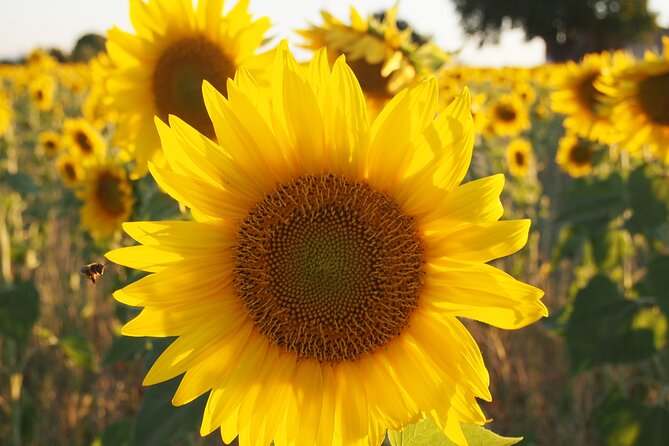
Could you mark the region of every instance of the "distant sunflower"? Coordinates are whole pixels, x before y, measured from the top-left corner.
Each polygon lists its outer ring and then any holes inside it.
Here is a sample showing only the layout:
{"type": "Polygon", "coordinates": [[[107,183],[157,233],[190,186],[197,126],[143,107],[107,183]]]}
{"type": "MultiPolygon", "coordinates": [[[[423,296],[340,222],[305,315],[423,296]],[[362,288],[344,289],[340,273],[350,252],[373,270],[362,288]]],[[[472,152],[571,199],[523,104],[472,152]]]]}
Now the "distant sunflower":
{"type": "Polygon", "coordinates": [[[9,97],[5,92],[0,90],[0,137],[3,137],[10,127],[12,123],[13,117],[13,108],[12,103],[9,97]]]}
{"type": "Polygon", "coordinates": [[[526,139],[522,138],[518,138],[511,141],[506,148],[506,160],[509,171],[513,176],[520,177],[524,177],[528,176],[529,170],[533,160],[532,144],[526,139]]]}
{"type": "Polygon", "coordinates": [[[103,138],[99,132],[93,128],[89,121],[82,118],[67,119],[63,126],[63,144],[67,147],[71,154],[83,164],[98,163],[105,155],[106,144],[103,138]]]}
{"type": "Polygon", "coordinates": [[[144,384],[151,385],[185,373],[172,401],[180,406],[211,390],[200,431],[203,436],[219,428],[226,444],[239,435],[239,445],[340,444],[380,445],[387,427],[396,429],[425,417],[432,417],[451,440],[466,444],[459,422],[486,423],[475,398],[490,400],[487,372],[477,345],[457,317],[472,318],[505,328],[520,328],[547,314],[538,290],[485,263],[518,251],[527,241],[529,220],[498,221],[503,212],[499,197],[504,181],[500,174],[461,185],[471,159],[474,134],[467,91],[434,119],[438,102],[437,82],[432,78],[399,93],[370,125],[361,88],[342,57],[330,69],[324,49],[316,53],[308,68],[299,66],[283,41],[276,54],[271,102],[243,69],[228,86],[229,100],[207,83],[203,92],[217,135],[226,135],[214,143],[173,115],[168,125],[157,121],[168,167],[149,166],[160,188],[191,209],[197,221],[136,222],[123,225],[128,234],[142,244],[106,253],[112,262],[153,273],[114,293],[116,300],[145,309],[121,329],[128,336],[178,336],[147,373],[144,384]]]}
{"type": "Polygon", "coordinates": [[[95,129],[102,130],[106,125],[117,121],[117,114],[109,105],[110,99],[106,90],[107,73],[114,68],[106,52],[100,52],[97,57],[93,59],[89,62],[91,77],[91,85],[81,108],[83,117],[92,124],[95,129]]]}
{"type": "Polygon", "coordinates": [[[42,111],[48,111],[52,109],[54,102],[54,97],[56,84],[54,78],[49,75],[39,75],[30,82],[29,87],[30,96],[38,109],[42,111]]]}
{"type": "Polygon", "coordinates": [[[665,36],[663,40],[664,50],[662,54],[647,53],[643,61],[613,72],[602,80],[599,86],[607,95],[612,106],[611,119],[615,126],[614,141],[620,144],[621,148],[635,154],[641,154],[645,148],[654,156],[669,165],[669,37],[665,36]]]}
{"type": "Polygon", "coordinates": [[[64,184],[69,187],[73,187],[80,184],[84,177],[84,170],[79,160],[75,158],[68,152],[64,152],[56,159],[56,168],[64,184]]]}
{"type": "Polygon", "coordinates": [[[530,123],[527,105],[517,95],[511,94],[506,94],[495,99],[489,104],[488,113],[489,124],[494,135],[499,136],[516,136],[530,127],[530,123]]]}
{"type": "Polygon", "coordinates": [[[101,239],[111,237],[115,232],[120,230],[122,223],[128,220],[131,214],[134,200],[130,183],[125,169],[107,161],[98,165],[90,166],[80,189],[77,194],[84,203],[80,210],[81,226],[89,232],[94,238],[101,239]]]}
{"type": "Polygon", "coordinates": [[[560,168],[574,178],[589,175],[593,170],[593,158],[595,151],[595,145],[594,143],[575,134],[569,133],[559,140],[556,156],[556,161],[560,168]]]}
{"type": "Polygon", "coordinates": [[[201,85],[204,78],[225,94],[227,81],[241,65],[249,63],[263,40],[264,33],[270,26],[268,18],[253,21],[247,11],[249,0],[240,0],[226,15],[222,16],[223,0],[200,0],[195,10],[191,0],[149,0],[146,4],[140,0],[130,0],[130,15],[136,34],[129,34],[115,27],[107,32],[107,48],[113,67],[110,71],[107,85],[111,99],[111,108],[119,113],[117,137],[119,142],[136,162],[135,175],[145,175],[148,161],[161,162],[160,142],[153,121],[154,115],[166,120],[170,113],[179,116],[208,137],[215,135],[202,98],[201,85]]]}
{"type": "Polygon", "coordinates": [[[39,146],[44,154],[51,156],[56,154],[61,151],[62,147],[61,137],[58,133],[51,131],[44,131],[39,134],[38,139],[39,146]]]}
{"type": "Polygon", "coordinates": [[[556,70],[556,78],[551,95],[551,107],[554,112],[566,115],[564,125],[567,130],[585,138],[604,143],[610,143],[613,128],[610,116],[610,111],[603,99],[603,95],[596,87],[601,77],[615,65],[627,65],[631,59],[623,52],[613,53],[603,52],[598,54],[594,53],[586,55],[580,63],[567,62],[561,70],[556,70]]]}
{"type": "Polygon", "coordinates": [[[303,46],[314,51],[327,46],[329,60],[331,65],[340,55],[345,55],[348,64],[355,74],[365,96],[370,115],[374,117],[381,109],[399,90],[424,77],[431,72],[430,65],[433,69],[444,64],[449,57],[428,41],[416,35],[410,27],[399,28],[397,17],[397,5],[378,15],[373,15],[364,20],[351,5],[350,12],[351,25],[343,23],[328,12],[322,11],[323,26],[312,25],[309,29],[297,31],[307,40],[303,46]]]}

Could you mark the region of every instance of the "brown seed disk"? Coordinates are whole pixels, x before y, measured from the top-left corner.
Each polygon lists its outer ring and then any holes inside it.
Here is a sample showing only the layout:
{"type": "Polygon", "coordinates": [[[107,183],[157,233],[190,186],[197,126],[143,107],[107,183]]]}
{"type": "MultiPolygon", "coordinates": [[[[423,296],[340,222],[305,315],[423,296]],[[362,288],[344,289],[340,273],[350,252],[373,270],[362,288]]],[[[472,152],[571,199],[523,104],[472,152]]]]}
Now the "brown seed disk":
{"type": "Polygon", "coordinates": [[[160,118],[166,120],[169,114],[176,115],[208,137],[214,137],[214,129],[206,110],[202,93],[202,80],[208,80],[217,90],[226,95],[227,91],[226,83],[227,79],[234,76],[235,65],[222,50],[219,46],[204,36],[194,36],[179,40],[164,50],[156,64],[153,75],[153,89],[155,105],[160,118]]]}
{"type": "Polygon", "coordinates": [[[95,195],[101,208],[111,216],[116,216],[121,214],[125,211],[124,198],[124,193],[121,187],[122,179],[111,172],[103,172],[96,178],[95,189],[95,195]]]}
{"type": "Polygon", "coordinates": [[[663,125],[669,124],[669,94],[666,93],[669,91],[669,72],[662,74],[651,76],[640,82],[638,89],[638,100],[643,110],[648,116],[653,123],[663,125]]]}
{"type": "Polygon", "coordinates": [[[413,218],[404,214],[392,199],[363,183],[351,181],[342,176],[324,175],[320,176],[303,176],[280,186],[253,207],[240,227],[235,251],[234,284],[257,330],[282,349],[296,353],[300,359],[312,358],[322,362],[336,363],[356,359],[380,349],[401,332],[418,303],[419,291],[423,282],[423,243],[413,218]]]}

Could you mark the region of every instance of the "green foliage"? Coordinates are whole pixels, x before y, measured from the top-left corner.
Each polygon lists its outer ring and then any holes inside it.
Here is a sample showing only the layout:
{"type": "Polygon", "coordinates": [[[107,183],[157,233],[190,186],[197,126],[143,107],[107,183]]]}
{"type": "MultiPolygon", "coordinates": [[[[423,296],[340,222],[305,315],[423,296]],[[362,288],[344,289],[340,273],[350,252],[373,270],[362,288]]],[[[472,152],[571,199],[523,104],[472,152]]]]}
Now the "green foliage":
{"type": "Polygon", "coordinates": [[[501,2],[494,0],[454,0],[455,9],[460,15],[465,32],[482,40],[497,40],[500,33],[506,25],[523,28],[528,40],[538,36],[546,42],[548,59],[553,61],[574,60],[580,59],[585,53],[620,48],[632,42],[645,40],[657,27],[655,23],[655,15],[649,12],[647,0],[624,1],[614,0],[587,1],[581,0],[547,0],[538,2],[533,0],[518,0],[511,2],[501,2]]]}
{"type": "Polygon", "coordinates": [[[649,291],[656,300],[665,315],[669,315],[669,255],[662,256],[658,256],[651,260],[648,266],[646,281],[649,291]]]}
{"type": "Polygon", "coordinates": [[[143,338],[139,338],[122,336],[116,336],[113,340],[111,346],[107,351],[103,360],[103,365],[108,366],[116,363],[137,360],[147,349],[147,340],[143,338]]]}
{"type": "Polygon", "coordinates": [[[77,365],[87,370],[91,370],[93,368],[92,359],[92,348],[89,340],[83,332],[75,332],[60,337],[59,344],[64,353],[77,365]]]}
{"type": "Polygon", "coordinates": [[[97,34],[92,33],[84,35],[78,39],[72,51],[71,60],[74,62],[87,62],[98,55],[98,53],[105,51],[106,38],[104,36],[97,34]]]}
{"type": "Polygon", "coordinates": [[[614,173],[604,179],[593,178],[579,179],[573,182],[562,194],[560,207],[557,222],[579,224],[589,228],[606,226],[609,222],[623,213],[627,207],[627,193],[625,184],[620,174],[614,173]]]}
{"type": "Polygon", "coordinates": [[[645,446],[664,445],[669,437],[669,411],[666,407],[653,406],[647,406],[620,396],[616,392],[612,392],[597,411],[595,418],[602,437],[603,444],[610,446],[645,446]]]}
{"type": "MultiPolygon", "coordinates": [[[[421,422],[407,426],[401,431],[389,431],[388,434],[392,446],[455,446],[457,445],[445,436],[445,435],[431,418],[427,418],[421,422]]],[[[469,446],[507,446],[515,444],[521,441],[523,437],[503,437],[481,426],[462,423],[461,427],[469,446]]]]}
{"type": "Polygon", "coordinates": [[[21,344],[26,342],[39,315],[40,300],[38,291],[32,281],[24,282],[20,281],[10,285],[6,285],[4,289],[0,289],[0,334],[12,339],[21,344]]]}
{"type": "Polygon", "coordinates": [[[139,412],[136,417],[133,427],[131,445],[144,446],[161,446],[172,445],[198,432],[207,398],[206,394],[187,405],[180,407],[175,407],[171,404],[171,400],[177,388],[180,378],[176,378],[167,382],[148,387],[145,392],[139,412]]]}
{"type": "Polygon", "coordinates": [[[669,204],[669,182],[666,177],[653,166],[647,165],[636,169],[630,174],[628,182],[629,187],[630,205],[633,212],[631,217],[628,222],[628,226],[631,231],[635,233],[642,233],[648,237],[652,237],[656,228],[661,225],[667,223],[669,204]]]}
{"type": "Polygon", "coordinates": [[[133,424],[131,419],[123,418],[107,426],[100,437],[99,437],[93,442],[92,446],[131,446],[131,439],[133,424]]]}
{"type": "Polygon", "coordinates": [[[658,349],[656,338],[666,333],[666,321],[645,316],[647,307],[640,302],[626,299],[620,294],[615,283],[603,276],[594,276],[586,287],[578,292],[573,303],[573,309],[566,328],[566,338],[572,363],[572,369],[578,372],[601,364],[627,362],[639,360],[652,356],[658,349]]]}

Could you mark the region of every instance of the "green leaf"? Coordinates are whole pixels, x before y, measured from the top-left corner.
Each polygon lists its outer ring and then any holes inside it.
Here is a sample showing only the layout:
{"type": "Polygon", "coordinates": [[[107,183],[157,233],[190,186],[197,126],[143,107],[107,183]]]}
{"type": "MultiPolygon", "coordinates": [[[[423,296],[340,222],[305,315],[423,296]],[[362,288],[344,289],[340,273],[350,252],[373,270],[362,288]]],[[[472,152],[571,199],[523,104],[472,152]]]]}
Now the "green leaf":
{"type": "Polygon", "coordinates": [[[39,294],[32,281],[26,282],[17,282],[0,290],[0,334],[13,339],[20,344],[24,343],[28,338],[39,315],[39,311],[40,301],[39,294]]]}
{"type": "MultiPolygon", "coordinates": [[[[428,418],[420,422],[407,426],[400,432],[391,430],[387,433],[392,446],[458,446],[453,442],[447,438],[432,419],[428,418]]],[[[515,444],[521,441],[523,437],[503,437],[481,426],[466,423],[462,423],[461,427],[469,446],[506,446],[515,444]]]]}
{"type": "Polygon", "coordinates": [[[123,336],[116,336],[113,340],[111,345],[104,358],[103,363],[104,366],[112,365],[118,362],[127,361],[129,362],[139,358],[147,349],[147,340],[144,338],[139,338],[123,336]]]}
{"type": "Polygon", "coordinates": [[[8,186],[12,189],[20,194],[21,196],[34,195],[41,193],[41,189],[38,187],[30,176],[24,172],[11,173],[5,172],[0,174],[0,183],[8,186]]]}
{"type": "Polygon", "coordinates": [[[112,423],[105,428],[100,437],[96,438],[92,445],[93,446],[128,446],[131,444],[132,422],[130,419],[123,418],[112,423]]]}
{"type": "Polygon", "coordinates": [[[646,280],[649,290],[656,299],[658,304],[664,313],[669,317],[669,255],[653,257],[648,266],[646,280]]]}
{"type": "Polygon", "coordinates": [[[590,239],[592,246],[592,252],[594,261],[600,271],[611,271],[617,266],[621,264],[621,259],[625,252],[627,244],[626,239],[626,232],[609,225],[605,227],[598,227],[594,229],[591,234],[590,239]]]}
{"type": "Polygon", "coordinates": [[[566,328],[566,338],[572,362],[572,369],[577,372],[606,363],[618,363],[639,360],[649,357],[657,351],[656,339],[666,331],[666,321],[644,317],[647,307],[635,301],[625,299],[611,280],[603,276],[595,276],[587,286],[579,291],[575,298],[571,315],[566,328]]]}
{"type": "Polygon", "coordinates": [[[180,378],[176,378],[169,381],[146,388],[139,412],[135,420],[132,445],[151,446],[164,446],[174,444],[187,437],[193,435],[199,436],[199,428],[207,398],[206,394],[185,406],[175,407],[170,403],[178,385],[180,378]]]}
{"type": "Polygon", "coordinates": [[[669,184],[666,177],[649,165],[638,168],[631,173],[628,182],[630,198],[631,197],[630,203],[633,213],[628,223],[630,230],[634,232],[639,232],[649,234],[655,227],[666,222],[668,217],[669,195],[669,184]]]}
{"type": "Polygon", "coordinates": [[[627,206],[626,189],[622,178],[619,174],[615,173],[603,180],[591,178],[575,180],[562,195],[559,214],[557,218],[558,222],[583,224],[591,227],[605,224],[623,213],[627,206]]]}
{"type": "Polygon", "coordinates": [[[594,416],[604,444],[608,446],[649,446],[669,444],[669,412],[666,408],[657,406],[647,406],[624,398],[619,395],[610,394],[594,416]]]}
{"type": "Polygon", "coordinates": [[[64,353],[79,366],[88,370],[92,370],[92,348],[89,340],[84,333],[79,332],[77,333],[71,333],[60,338],[59,340],[59,344],[64,353]]]}

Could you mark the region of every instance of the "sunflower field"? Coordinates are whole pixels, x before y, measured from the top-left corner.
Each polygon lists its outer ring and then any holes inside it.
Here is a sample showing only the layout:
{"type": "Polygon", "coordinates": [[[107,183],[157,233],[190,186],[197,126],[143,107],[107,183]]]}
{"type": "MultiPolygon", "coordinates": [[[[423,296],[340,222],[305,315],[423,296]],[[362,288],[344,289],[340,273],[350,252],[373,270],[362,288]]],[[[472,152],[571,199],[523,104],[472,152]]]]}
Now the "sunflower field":
{"type": "Polygon", "coordinates": [[[353,8],[347,19],[323,11],[321,23],[304,25],[287,40],[272,39],[270,17],[252,17],[244,0],[223,10],[223,0],[129,0],[133,31],[107,30],[105,49],[86,62],[60,62],[49,52],[37,48],[20,63],[0,65],[0,445],[358,445],[383,446],[512,445],[669,445],[669,84],[669,37],[640,56],[624,50],[589,54],[579,61],[531,67],[479,68],[466,66],[397,18],[397,6],[365,18],[353,8]]]}

